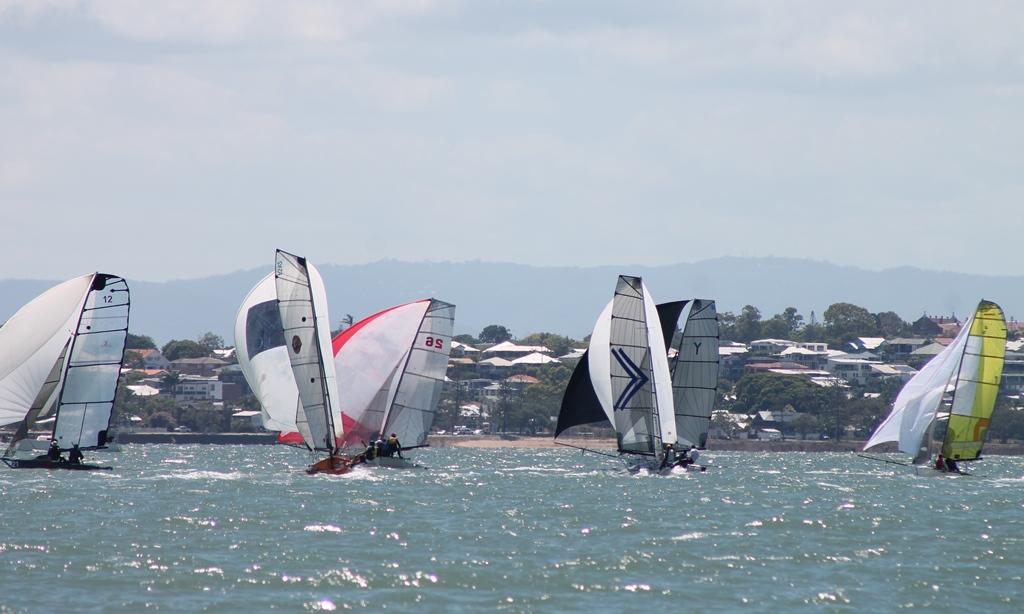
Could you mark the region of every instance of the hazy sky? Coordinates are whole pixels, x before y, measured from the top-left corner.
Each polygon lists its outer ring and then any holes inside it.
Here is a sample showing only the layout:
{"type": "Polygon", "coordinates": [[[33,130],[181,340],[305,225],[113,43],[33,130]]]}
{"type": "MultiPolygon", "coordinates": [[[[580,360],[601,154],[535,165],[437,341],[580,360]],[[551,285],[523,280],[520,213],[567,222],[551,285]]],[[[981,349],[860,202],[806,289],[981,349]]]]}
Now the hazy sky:
{"type": "Polygon", "coordinates": [[[191,277],[271,264],[275,246],[306,254],[315,262],[358,263],[387,258],[410,260],[496,260],[535,264],[662,264],[723,255],[807,257],[873,268],[906,265],[970,272],[1021,273],[1024,193],[1024,2],[810,2],[384,1],[0,1],[0,277],[66,278],[96,268],[146,280],[191,277]]]}

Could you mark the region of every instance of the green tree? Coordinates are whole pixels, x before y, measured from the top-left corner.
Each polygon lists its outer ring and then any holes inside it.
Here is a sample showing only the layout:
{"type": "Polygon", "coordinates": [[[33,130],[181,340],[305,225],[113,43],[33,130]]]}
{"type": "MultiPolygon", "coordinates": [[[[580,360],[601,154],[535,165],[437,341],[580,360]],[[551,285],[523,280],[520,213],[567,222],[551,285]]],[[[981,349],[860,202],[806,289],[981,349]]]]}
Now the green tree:
{"type": "Polygon", "coordinates": [[[189,340],[172,340],[163,346],[161,351],[165,358],[170,361],[176,360],[182,358],[196,358],[210,356],[213,352],[206,347],[195,341],[189,340]]]}
{"type": "Polygon", "coordinates": [[[876,313],[875,316],[878,330],[881,336],[889,339],[904,336],[911,333],[910,323],[905,322],[897,313],[890,311],[876,313]]]}
{"type": "Polygon", "coordinates": [[[878,325],[873,315],[865,308],[849,303],[834,303],[828,307],[824,313],[824,322],[830,343],[841,345],[857,337],[868,336],[876,336],[878,332],[878,325]]]}
{"type": "Polygon", "coordinates": [[[473,345],[480,342],[479,340],[471,335],[467,334],[454,335],[453,340],[461,343],[469,345],[473,345]]]}
{"type": "Polygon", "coordinates": [[[136,335],[129,332],[126,337],[126,349],[156,349],[156,345],[154,341],[151,337],[144,335],[136,335]]]}
{"type": "Polygon", "coordinates": [[[761,313],[757,308],[751,305],[745,305],[736,319],[736,326],[737,340],[747,343],[761,337],[761,313]]]}
{"type": "Polygon", "coordinates": [[[828,391],[802,377],[767,373],[745,375],[737,383],[734,390],[736,397],[733,410],[745,413],[751,413],[764,410],[778,410],[791,404],[798,412],[806,412],[817,415],[822,413],[830,406],[830,401],[828,391]]]}
{"type": "Polygon", "coordinates": [[[510,340],[512,337],[511,333],[506,327],[501,325],[492,324],[487,326],[483,329],[478,337],[481,342],[495,344],[510,340]]]}
{"type": "Polygon", "coordinates": [[[561,356],[567,354],[572,346],[579,343],[568,337],[546,332],[532,333],[521,339],[517,342],[524,345],[535,345],[547,347],[551,350],[555,356],[561,356]]]}
{"type": "Polygon", "coordinates": [[[206,332],[198,337],[196,343],[208,351],[208,355],[213,353],[213,350],[224,348],[225,344],[222,337],[212,332],[206,332]]]}
{"type": "Polygon", "coordinates": [[[808,433],[817,431],[820,427],[818,418],[813,415],[805,413],[802,413],[791,421],[791,428],[799,434],[801,439],[805,439],[808,433]]]}
{"type": "Polygon", "coordinates": [[[725,341],[739,341],[736,324],[737,316],[731,312],[726,311],[718,314],[720,338],[725,341]]]}

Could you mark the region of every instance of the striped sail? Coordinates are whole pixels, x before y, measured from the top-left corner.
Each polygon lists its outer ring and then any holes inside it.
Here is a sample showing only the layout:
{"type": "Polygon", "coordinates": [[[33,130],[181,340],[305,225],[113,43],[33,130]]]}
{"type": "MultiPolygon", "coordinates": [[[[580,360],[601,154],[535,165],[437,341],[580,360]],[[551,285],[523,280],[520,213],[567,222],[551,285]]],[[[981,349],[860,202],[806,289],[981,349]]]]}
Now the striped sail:
{"type": "Polygon", "coordinates": [[[716,398],[719,369],[719,327],[714,300],[696,299],[690,302],[690,307],[683,330],[675,347],[676,352],[669,362],[672,379],[676,428],[679,442],[685,445],[695,445],[702,449],[705,447],[711,422],[711,416],[716,398]]]}
{"type": "Polygon", "coordinates": [[[335,453],[341,425],[330,340],[326,296],[319,273],[304,258],[278,250],[275,269],[275,280],[283,334],[301,403],[296,411],[296,424],[307,446],[313,450],[335,453]]]}
{"type": "Polygon", "coordinates": [[[663,444],[675,443],[676,439],[671,387],[665,346],[656,307],[640,277],[620,276],[612,303],[609,334],[609,369],[613,415],[620,451],[660,456],[663,444]]]}
{"type": "Polygon", "coordinates": [[[124,279],[116,276],[96,273],[87,295],[68,352],[63,380],[57,400],[53,435],[62,449],[69,449],[76,445],[83,449],[102,447],[106,445],[108,429],[124,356],[129,320],[130,302],[129,289],[124,279]]]}
{"type": "Polygon", "coordinates": [[[1003,367],[1007,329],[1003,312],[999,306],[989,301],[981,300],[971,321],[955,388],[945,436],[941,450],[943,457],[959,460],[974,460],[979,458],[996,400],[1003,367]]]}

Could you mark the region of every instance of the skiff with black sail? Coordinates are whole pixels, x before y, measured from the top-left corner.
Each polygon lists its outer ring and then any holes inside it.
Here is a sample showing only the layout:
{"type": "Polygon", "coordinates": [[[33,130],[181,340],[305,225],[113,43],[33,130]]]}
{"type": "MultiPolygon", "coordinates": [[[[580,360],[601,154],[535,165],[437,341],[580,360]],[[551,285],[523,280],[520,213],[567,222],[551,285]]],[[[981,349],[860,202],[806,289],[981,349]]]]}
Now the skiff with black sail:
{"type": "Polygon", "coordinates": [[[434,420],[446,373],[453,331],[455,306],[436,299],[425,299],[386,309],[357,322],[334,337],[333,342],[346,446],[358,446],[359,459],[372,466],[403,468],[419,467],[408,459],[405,451],[427,446],[428,433],[434,420]],[[401,445],[402,452],[390,449],[387,442],[393,435],[401,445]],[[372,443],[382,442],[380,455],[372,443]]]}
{"type": "Polygon", "coordinates": [[[960,473],[959,463],[979,460],[998,392],[1003,368],[1007,330],[1003,311],[997,304],[983,299],[952,343],[927,363],[899,392],[889,415],[876,430],[864,446],[864,450],[889,442],[897,442],[899,451],[912,457],[911,463],[919,474],[931,470],[960,473]],[[945,431],[938,454],[933,458],[933,434],[939,422],[945,422],[945,431]],[[951,393],[950,400],[944,403],[947,393],[951,393]]]}
{"type": "Polygon", "coordinates": [[[631,458],[627,464],[631,470],[670,471],[677,438],[672,385],[662,324],[655,304],[646,286],[639,277],[619,276],[613,298],[597,319],[587,351],[574,370],[563,398],[555,433],[556,438],[570,427],[608,420],[616,431],[618,454],[631,458]]]}
{"type": "Polygon", "coordinates": [[[275,265],[275,280],[277,301],[284,339],[300,403],[296,407],[295,424],[307,448],[315,454],[326,453],[326,457],[319,460],[306,469],[308,473],[346,473],[350,468],[350,458],[341,455],[339,445],[343,433],[331,343],[326,293],[322,279],[316,268],[302,257],[278,250],[275,265]]]}
{"type": "Polygon", "coordinates": [[[2,460],[8,467],[82,470],[111,469],[82,462],[82,452],[106,448],[110,420],[124,356],[130,309],[130,291],[123,277],[102,273],[92,273],[59,284],[25,305],[0,328],[0,425],[18,425],[2,460]],[[27,439],[30,431],[44,420],[52,423],[50,451],[40,457],[27,439]]]}

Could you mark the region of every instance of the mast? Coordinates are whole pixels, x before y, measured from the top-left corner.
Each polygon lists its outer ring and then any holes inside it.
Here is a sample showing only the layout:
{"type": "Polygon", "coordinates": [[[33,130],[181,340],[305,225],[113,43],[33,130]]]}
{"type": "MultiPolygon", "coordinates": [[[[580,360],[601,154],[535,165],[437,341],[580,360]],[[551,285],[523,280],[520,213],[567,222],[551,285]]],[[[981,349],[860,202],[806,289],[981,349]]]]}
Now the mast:
{"type": "Polygon", "coordinates": [[[130,312],[130,296],[127,284],[123,278],[96,272],[84,297],[78,319],[68,347],[56,404],[52,435],[65,450],[77,445],[84,449],[104,448],[107,441],[107,434],[124,357],[130,312]],[[94,397],[100,391],[109,391],[109,399],[94,397]],[[121,292],[125,295],[123,302],[113,295],[121,292]],[[107,310],[114,310],[112,314],[96,315],[107,310]],[[109,289],[110,294],[98,294],[109,289]]]}
{"type": "Polygon", "coordinates": [[[279,309],[287,345],[290,349],[289,358],[301,401],[297,411],[303,413],[308,423],[310,436],[306,443],[311,449],[327,451],[332,455],[336,453],[337,447],[333,407],[325,364],[325,357],[321,347],[321,338],[313,286],[311,282],[311,268],[304,257],[300,257],[278,249],[275,273],[279,309]]]}

